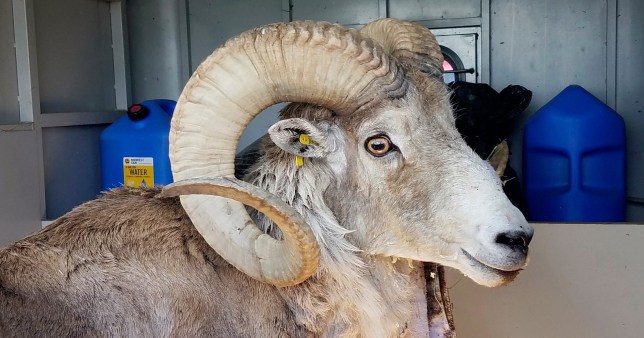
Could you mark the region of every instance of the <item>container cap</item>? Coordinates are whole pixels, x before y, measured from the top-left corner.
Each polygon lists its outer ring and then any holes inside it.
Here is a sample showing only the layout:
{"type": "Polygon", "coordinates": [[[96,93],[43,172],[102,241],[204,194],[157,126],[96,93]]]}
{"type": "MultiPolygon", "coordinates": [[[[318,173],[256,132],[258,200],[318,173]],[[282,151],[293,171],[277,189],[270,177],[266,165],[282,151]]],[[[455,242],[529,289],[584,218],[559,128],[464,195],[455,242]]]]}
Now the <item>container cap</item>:
{"type": "Polygon", "coordinates": [[[143,105],[139,104],[134,104],[128,108],[127,114],[130,120],[135,121],[139,121],[145,118],[149,115],[149,109],[143,105]]]}

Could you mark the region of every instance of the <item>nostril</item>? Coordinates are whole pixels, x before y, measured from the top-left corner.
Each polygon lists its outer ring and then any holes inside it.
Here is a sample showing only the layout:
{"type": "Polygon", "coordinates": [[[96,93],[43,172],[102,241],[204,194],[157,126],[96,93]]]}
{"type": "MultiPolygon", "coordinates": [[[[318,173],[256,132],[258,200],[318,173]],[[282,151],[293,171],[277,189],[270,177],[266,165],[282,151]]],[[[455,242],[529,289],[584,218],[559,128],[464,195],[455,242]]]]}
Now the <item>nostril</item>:
{"type": "Polygon", "coordinates": [[[514,250],[520,250],[527,253],[529,243],[530,243],[532,236],[528,234],[519,232],[508,232],[497,235],[496,239],[496,243],[502,245],[508,246],[514,250]]]}

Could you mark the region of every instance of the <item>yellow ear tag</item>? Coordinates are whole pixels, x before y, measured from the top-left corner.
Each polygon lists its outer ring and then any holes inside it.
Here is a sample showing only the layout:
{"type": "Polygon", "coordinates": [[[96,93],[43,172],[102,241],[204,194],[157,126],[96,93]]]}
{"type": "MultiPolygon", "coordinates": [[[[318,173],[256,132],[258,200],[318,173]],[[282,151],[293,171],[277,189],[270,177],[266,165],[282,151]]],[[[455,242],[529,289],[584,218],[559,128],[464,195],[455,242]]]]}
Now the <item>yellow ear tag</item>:
{"type": "Polygon", "coordinates": [[[306,134],[300,134],[299,139],[300,143],[304,145],[309,145],[311,144],[310,137],[306,134]]]}
{"type": "MultiPolygon", "coordinates": [[[[306,134],[300,134],[299,138],[299,142],[304,145],[309,145],[311,144],[310,137],[306,134]]],[[[299,167],[303,166],[303,164],[304,162],[302,157],[298,156],[295,157],[296,162],[296,166],[299,167]]]]}

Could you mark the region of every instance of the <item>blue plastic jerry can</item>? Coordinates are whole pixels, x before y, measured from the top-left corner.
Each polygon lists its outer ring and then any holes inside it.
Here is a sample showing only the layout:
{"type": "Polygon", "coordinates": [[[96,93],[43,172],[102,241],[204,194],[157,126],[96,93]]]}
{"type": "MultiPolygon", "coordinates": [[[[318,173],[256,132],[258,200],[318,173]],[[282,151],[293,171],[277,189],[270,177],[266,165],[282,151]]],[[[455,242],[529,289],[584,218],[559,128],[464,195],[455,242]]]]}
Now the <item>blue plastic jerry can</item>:
{"type": "Polygon", "coordinates": [[[625,221],[626,195],[626,141],[624,120],[620,115],[580,86],[574,85],[566,88],[532,116],[525,126],[523,153],[523,173],[529,219],[533,221],[554,222],[621,222],[625,221]]]}
{"type": "Polygon", "coordinates": [[[172,183],[172,173],[170,168],[168,139],[171,119],[176,104],[174,100],[161,99],[145,101],[139,104],[135,104],[128,108],[127,114],[116,121],[102,132],[100,140],[102,167],[102,189],[109,189],[121,186],[138,187],[150,187],[172,183]]]}

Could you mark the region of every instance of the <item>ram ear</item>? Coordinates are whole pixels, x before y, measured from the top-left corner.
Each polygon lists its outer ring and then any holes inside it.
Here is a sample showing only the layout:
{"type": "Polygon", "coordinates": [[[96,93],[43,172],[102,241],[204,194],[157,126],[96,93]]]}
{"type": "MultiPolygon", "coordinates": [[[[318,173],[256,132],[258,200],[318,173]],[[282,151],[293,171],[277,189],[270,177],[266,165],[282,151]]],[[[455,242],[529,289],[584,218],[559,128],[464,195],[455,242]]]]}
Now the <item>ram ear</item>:
{"type": "Polygon", "coordinates": [[[328,144],[328,132],[319,128],[311,122],[301,118],[292,118],[279,121],[270,127],[268,131],[271,140],[279,147],[286,152],[293,155],[301,157],[322,157],[327,155],[330,150],[328,144]]]}
{"type": "Polygon", "coordinates": [[[492,166],[495,170],[498,176],[502,177],[506,169],[509,158],[509,147],[506,141],[503,141],[497,145],[492,151],[488,157],[487,160],[492,166]]]}

